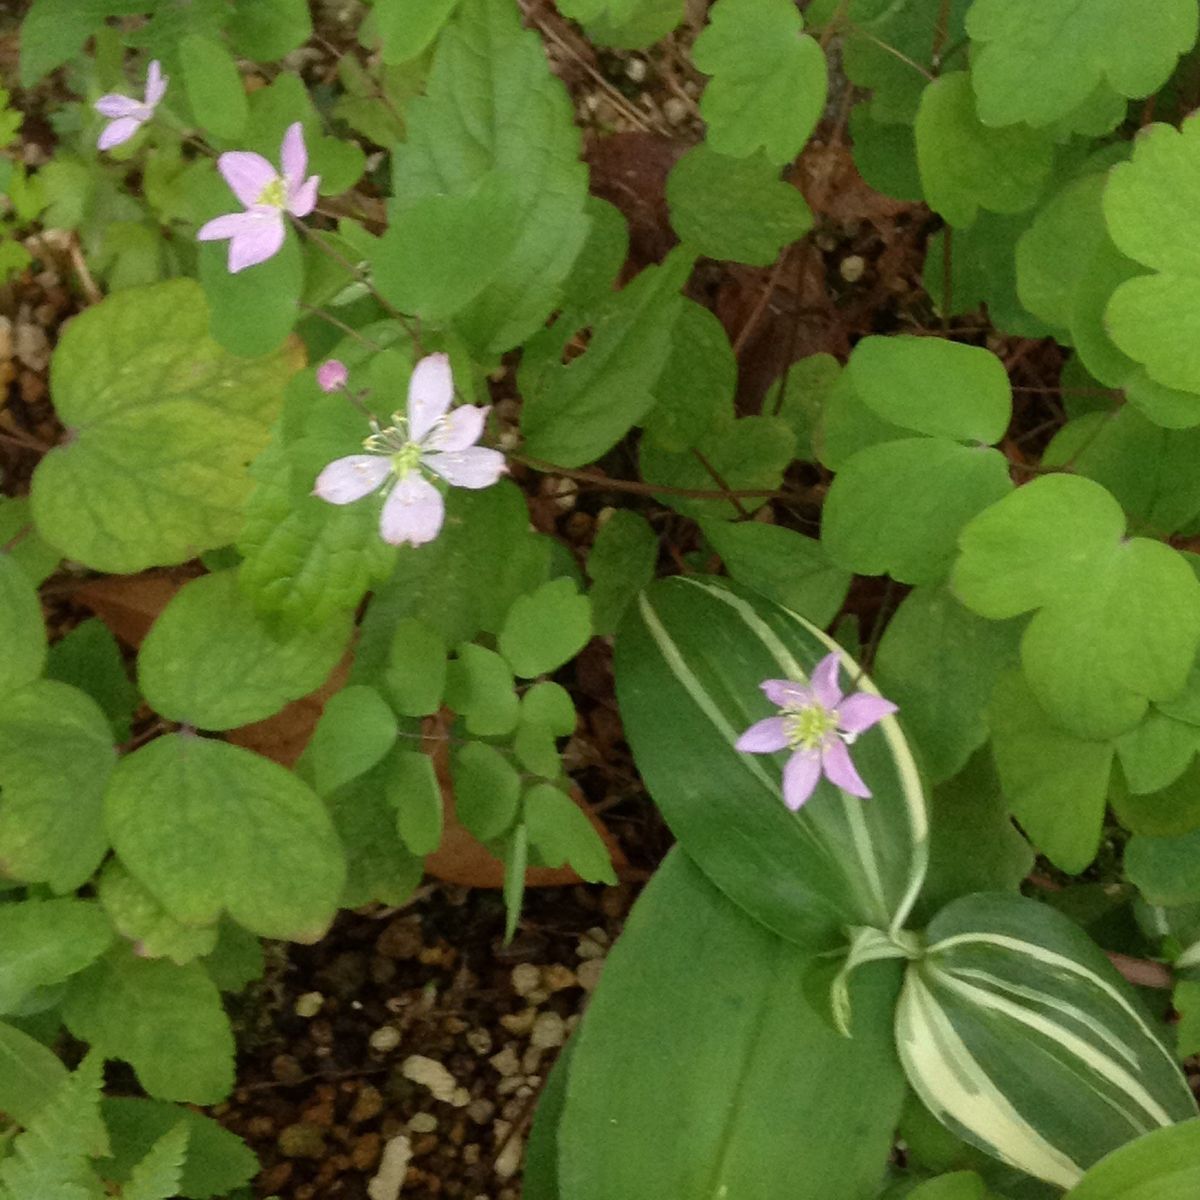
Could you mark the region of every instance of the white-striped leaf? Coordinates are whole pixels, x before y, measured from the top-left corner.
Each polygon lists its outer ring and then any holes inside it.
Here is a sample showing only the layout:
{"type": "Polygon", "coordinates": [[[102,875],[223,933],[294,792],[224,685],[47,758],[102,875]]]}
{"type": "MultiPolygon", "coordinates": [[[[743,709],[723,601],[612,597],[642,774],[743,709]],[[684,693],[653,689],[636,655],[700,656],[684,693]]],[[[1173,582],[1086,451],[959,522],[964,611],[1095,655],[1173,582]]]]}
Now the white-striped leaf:
{"type": "Polygon", "coordinates": [[[911,1084],[929,1109],[952,1131],[1003,1161],[1059,1186],[1071,1187],[1089,1166],[1117,1147],[1149,1131],[1196,1116],[1196,1104],[1182,1074],[1130,988],[1077,926],[1050,907],[1011,894],[981,893],[954,901],[930,923],[925,957],[909,965],[896,1016],[897,1045],[911,1084]]]}
{"type": "MultiPolygon", "coordinates": [[[[710,879],[737,904],[780,936],[809,946],[842,941],[848,925],[900,931],[923,880],[927,856],[927,807],[915,762],[896,718],[886,719],[854,742],[853,760],[874,795],[866,801],[844,794],[824,780],[800,813],[792,814],[781,801],[781,771],[788,755],[754,756],[735,751],[734,742],[751,723],[773,712],[758,686],[766,678],[804,679],[817,662],[839,646],[809,622],[753,592],[713,577],[688,576],[663,580],[651,586],[630,609],[617,636],[616,691],[625,728],[643,779],[679,841],[710,879]]],[[[843,651],[843,687],[875,691],[843,651]]]]}

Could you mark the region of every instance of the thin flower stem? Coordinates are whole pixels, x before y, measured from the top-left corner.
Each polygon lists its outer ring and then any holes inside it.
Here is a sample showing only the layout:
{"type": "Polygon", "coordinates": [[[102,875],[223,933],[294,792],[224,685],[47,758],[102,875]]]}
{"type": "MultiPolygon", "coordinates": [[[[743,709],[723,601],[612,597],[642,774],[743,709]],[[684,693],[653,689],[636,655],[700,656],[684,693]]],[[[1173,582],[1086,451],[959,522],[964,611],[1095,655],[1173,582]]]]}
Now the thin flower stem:
{"type": "Polygon", "coordinates": [[[919,73],[927,80],[932,82],[936,76],[916,61],[895,47],[876,37],[865,29],[855,24],[847,26],[852,29],[855,34],[862,37],[884,51],[890,54],[919,73]]]}
{"type": "Polygon", "coordinates": [[[708,458],[698,449],[698,448],[692,447],[692,454],[719,487],[723,496],[728,498],[740,516],[745,519],[749,517],[750,513],[741,503],[739,498],[733,495],[727,483],[708,458]]]}
{"type": "Polygon", "coordinates": [[[354,328],[321,308],[301,302],[298,307],[303,311],[318,317],[347,334],[355,338],[372,350],[381,351],[383,347],[354,328]]]}

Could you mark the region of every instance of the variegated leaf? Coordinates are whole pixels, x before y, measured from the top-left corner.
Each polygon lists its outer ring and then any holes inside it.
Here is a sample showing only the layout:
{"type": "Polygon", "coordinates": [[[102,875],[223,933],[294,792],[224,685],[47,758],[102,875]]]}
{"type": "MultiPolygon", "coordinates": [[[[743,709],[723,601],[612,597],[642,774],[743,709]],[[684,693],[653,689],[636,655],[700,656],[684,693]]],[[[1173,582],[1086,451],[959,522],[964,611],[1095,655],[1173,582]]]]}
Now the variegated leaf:
{"type": "MultiPolygon", "coordinates": [[[[625,728],[643,778],[679,841],[708,877],[739,906],[781,936],[807,946],[844,942],[847,926],[867,926],[898,933],[920,888],[927,859],[927,806],[913,756],[896,719],[890,717],[860,736],[853,746],[854,762],[874,795],[865,801],[841,792],[824,780],[798,814],[788,811],[781,799],[781,771],[788,755],[754,756],[738,752],[733,743],[750,724],[774,711],[758,687],[765,678],[800,680],[838,644],[809,622],[751,591],[713,577],[687,576],[658,581],[639,597],[619,630],[616,648],[617,693],[625,728]]],[[[852,659],[842,651],[844,687],[875,692],[852,659]]]]}
{"type": "Polygon", "coordinates": [[[926,1105],[950,1130],[1001,1160],[1061,1187],[1072,1187],[1088,1167],[1115,1148],[1151,1130],[1196,1116],[1197,1109],[1188,1085],[1133,992],[1079,928],[1050,907],[1016,895],[981,893],[954,901],[931,922],[925,956],[909,966],[896,1013],[897,1045],[910,1082],[926,1105]]]}

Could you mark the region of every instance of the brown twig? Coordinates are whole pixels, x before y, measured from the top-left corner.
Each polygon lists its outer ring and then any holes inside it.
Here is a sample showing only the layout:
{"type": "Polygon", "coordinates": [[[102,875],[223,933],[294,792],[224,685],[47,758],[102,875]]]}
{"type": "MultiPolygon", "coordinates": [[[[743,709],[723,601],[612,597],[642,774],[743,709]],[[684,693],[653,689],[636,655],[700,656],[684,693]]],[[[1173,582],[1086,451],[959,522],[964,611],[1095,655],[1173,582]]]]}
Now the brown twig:
{"type": "Polygon", "coordinates": [[[698,448],[692,447],[692,454],[718,486],[721,491],[722,498],[728,499],[742,518],[748,518],[750,514],[738,497],[734,495],[725,480],[708,458],[698,448]]]}

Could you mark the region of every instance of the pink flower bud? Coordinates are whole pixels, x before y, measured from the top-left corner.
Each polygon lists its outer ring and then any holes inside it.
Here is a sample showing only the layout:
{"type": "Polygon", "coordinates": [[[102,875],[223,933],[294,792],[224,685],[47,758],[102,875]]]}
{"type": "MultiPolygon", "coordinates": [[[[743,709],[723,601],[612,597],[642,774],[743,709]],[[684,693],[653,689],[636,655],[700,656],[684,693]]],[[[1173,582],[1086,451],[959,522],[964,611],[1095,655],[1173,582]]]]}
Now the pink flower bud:
{"type": "Polygon", "coordinates": [[[339,390],[345,386],[348,378],[348,371],[344,363],[338,360],[328,360],[321,364],[317,371],[317,382],[322,391],[328,394],[339,390]]]}

